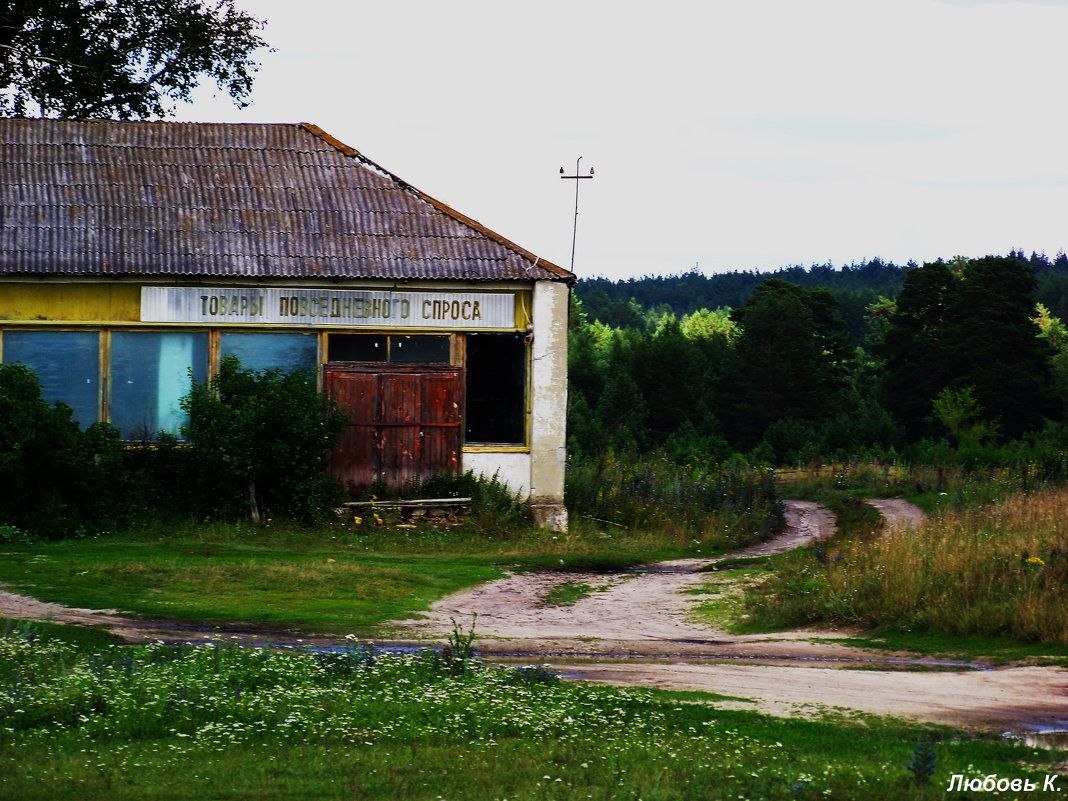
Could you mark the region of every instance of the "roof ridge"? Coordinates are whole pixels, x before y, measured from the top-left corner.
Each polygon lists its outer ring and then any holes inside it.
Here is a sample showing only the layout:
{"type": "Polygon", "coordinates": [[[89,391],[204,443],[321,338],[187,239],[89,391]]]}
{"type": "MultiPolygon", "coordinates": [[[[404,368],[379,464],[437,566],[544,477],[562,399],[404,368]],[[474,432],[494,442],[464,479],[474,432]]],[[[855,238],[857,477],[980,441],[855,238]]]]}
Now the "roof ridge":
{"type": "Polygon", "coordinates": [[[529,251],[464,214],[420,190],[366,156],[327,133],[314,123],[301,122],[300,126],[349,157],[356,158],[379,171],[402,188],[411,192],[426,203],[455,220],[471,228],[531,262],[533,266],[539,267],[567,281],[573,281],[577,279],[573,273],[546,260],[529,251]]]}

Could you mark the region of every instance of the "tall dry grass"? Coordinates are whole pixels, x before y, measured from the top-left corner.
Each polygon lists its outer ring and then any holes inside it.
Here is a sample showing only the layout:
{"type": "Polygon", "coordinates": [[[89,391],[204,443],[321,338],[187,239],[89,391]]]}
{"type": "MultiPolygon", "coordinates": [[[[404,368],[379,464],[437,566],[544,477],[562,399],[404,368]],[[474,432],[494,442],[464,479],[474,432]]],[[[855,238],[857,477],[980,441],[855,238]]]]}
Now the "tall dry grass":
{"type": "Polygon", "coordinates": [[[889,534],[869,543],[845,543],[828,558],[816,559],[811,552],[795,554],[767,584],[748,599],[752,612],[762,618],[788,624],[836,622],[964,634],[1002,635],[1051,644],[1068,644],[1068,523],[1063,512],[1068,506],[1068,487],[1012,497],[1004,502],[944,514],[923,528],[889,534]]]}
{"type": "Polygon", "coordinates": [[[577,459],[569,463],[566,481],[565,500],[575,522],[592,521],[653,537],[666,546],[680,546],[696,542],[715,548],[741,547],[767,538],[780,530],[783,524],[783,509],[772,469],[752,467],[738,458],[722,465],[708,462],[680,465],[661,455],[628,458],[606,453],[596,459],[577,459]]]}
{"type": "Polygon", "coordinates": [[[1017,493],[1028,493],[1053,483],[1062,483],[1065,479],[1064,471],[1051,464],[1022,459],[1007,465],[960,464],[944,459],[936,462],[890,463],[856,461],[838,464],[775,470],[776,481],[784,497],[814,499],[829,491],[855,491],[879,497],[910,496],[930,510],[951,508],[958,510],[984,503],[991,503],[1017,493]]]}

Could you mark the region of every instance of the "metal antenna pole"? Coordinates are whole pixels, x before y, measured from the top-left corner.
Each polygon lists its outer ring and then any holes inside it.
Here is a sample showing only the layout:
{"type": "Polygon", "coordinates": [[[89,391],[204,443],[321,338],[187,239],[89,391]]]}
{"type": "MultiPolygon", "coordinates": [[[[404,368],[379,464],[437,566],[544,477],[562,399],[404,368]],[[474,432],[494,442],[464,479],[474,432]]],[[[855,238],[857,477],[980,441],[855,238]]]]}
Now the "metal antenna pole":
{"type": "Polygon", "coordinates": [[[578,211],[579,195],[579,179],[592,179],[595,171],[591,168],[588,175],[579,175],[579,166],[582,156],[579,156],[576,161],[575,175],[564,175],[564,168],[560,167],[560,175],[561,179],[571,179],[576,180],[575,189],[575,203],[571,260],[571,271],[574,272],[574,263],[577,234],[578,211]]]}

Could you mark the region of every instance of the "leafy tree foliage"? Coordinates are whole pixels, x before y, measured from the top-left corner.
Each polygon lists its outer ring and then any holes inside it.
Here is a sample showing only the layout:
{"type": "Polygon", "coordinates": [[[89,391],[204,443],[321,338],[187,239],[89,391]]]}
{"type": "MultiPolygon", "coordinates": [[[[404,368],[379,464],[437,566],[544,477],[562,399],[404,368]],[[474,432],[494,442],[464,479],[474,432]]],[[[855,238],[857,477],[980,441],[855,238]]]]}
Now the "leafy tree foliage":
{"type": "Polygon", "coordinates": [[[1039,426],[1058,411],[1053,397],[1051,363],[1054,352],[1045,340],[1039,338],[1040,331],[1034,321],[1036,280],[1032,266],[1018,258],[985,257],[968,263],[957,286],[956,298],[947,320],[950,387],[959,388],[971,386],[987,420],[1001,429],[1007,437],[1014,439],[1039,426]]]}
{"type": "Polygon", "coordinates": [[[934,415],[945,427],[958,444],[973,447],[979,445],[983,439],[994,436],[997,432],[997,426],[987,420],[982,419],[982,408],[973,395],[973,388],[969,386],[960,389],[944,388],[933,400],[934,415]]]}
{"type": "Polygon", "coordinates": [[[837,270],[827,266],[784,269],[771,274],[740,273],[706,276],[696,273],[613,282],[602,279],[579,282],[571,348],[570,452],[581,457],[613,450],[659,451],[682,463],[724,458],[734,451],[778,463],[846,458],[937,448],[974,454],[998,449],[989,441],[999,434],[1023,443],[1039,437],[1062,442],[1063,427],[1043,422],[1068,417],[1068,334],[1057,309],[1068,309],[1068,257],[1016,252],[1007,258],[963,259],[902,268],[876,261],[837,270]]]}
{"type": "Polygon", "coordinates": [[[202,77],[209,77],[239,105],[247,98],[257,66],[250,55],[265,44],[257,33],[264,24],[237,9],[231,0],[5,0],[0,3],[0,89],[0,115],[9,116],[140,119],[167,116],[178,101],[186,101],[202,77]]]}
{"type": "Polygon", "coordinates": [[[735,326],[722,314],[678,321],[672,316],[645,321],[637,328],[610,328],[599,322],[584,323],[583,303],[577,302],[570,334],[569,361],[569,453],[582,456],[596,456],[610,449],[619,452],[665,448],[683,453],[717,453],[725,448],[714,411],[720,376],[725,364],[726,343],[735,326]]]}
{"type": "Polygon", "coordinates": [[[637,327],[642,325],[645,312],[654,309],[666,311],[679,317],[699,311],[729,308],[738,309],[745,305],[753,291],[770,277],[809,289],[823,286],[838,301],[837,314],[846,324],[845,332],[854,343],[859,343],[867,332],[866,308],[881,296],[894,296],[899,289],[907,268],[875,259],[866,263],[849,265],[836,269],[829,265],[817,265],[807,269],[799,266],[783,268],[773,272],[737,271],[706,275],[695,270],[672,276],[653,276],[617,281],[602,278],[584,279],[576,286],[589,318],[616,327],[637,327]]]}

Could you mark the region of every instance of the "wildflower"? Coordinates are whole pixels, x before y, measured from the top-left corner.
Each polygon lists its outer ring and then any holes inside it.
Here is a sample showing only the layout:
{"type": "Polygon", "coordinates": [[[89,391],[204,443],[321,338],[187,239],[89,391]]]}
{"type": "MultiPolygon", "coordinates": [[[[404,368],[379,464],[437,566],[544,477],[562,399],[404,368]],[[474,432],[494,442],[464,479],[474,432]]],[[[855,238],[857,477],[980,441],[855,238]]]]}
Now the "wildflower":
{"type": "Polygon", "coordinates": [[[1044,566],[1045,562],[1041,558],[1036,556],[1033,556],[1026,559],[1025,562],[1029,564],[1034,564],[1044,566]]]}

